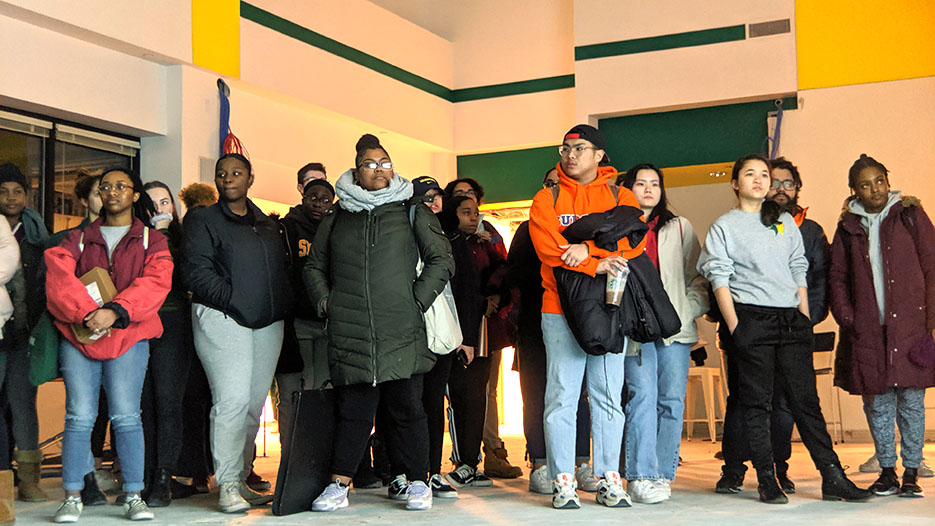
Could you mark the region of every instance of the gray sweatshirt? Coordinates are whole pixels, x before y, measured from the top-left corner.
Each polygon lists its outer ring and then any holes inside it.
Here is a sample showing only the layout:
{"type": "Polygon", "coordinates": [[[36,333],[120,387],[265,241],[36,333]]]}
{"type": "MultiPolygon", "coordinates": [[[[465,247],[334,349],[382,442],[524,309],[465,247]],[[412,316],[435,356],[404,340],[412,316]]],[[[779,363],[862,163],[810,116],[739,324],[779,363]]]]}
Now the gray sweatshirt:
{"type": "Polygon", "coordinates": [[[901,191],[890,191],[887,204],[881,212],[874,214],[868,213],[858,199],[853,199],[848,205],[848,210],[860,217],[860,223],[868,233],[869,257],[872,273],[880,323],[883,324],[885,311],[885,292],[880,237],[880,227],[883,219],[888,215],[890,210],[901,198],[901,191]]]}
{"type": "Polygon", "coordinates": [[[801,234],[792,216],[787,213],[781,215],[777,224],[767,228],[761,223],[759,214],[733,209],[718,218],[710,228],[697,265],[699,272],[710,281],[714,290],[728,286],[734,302],[759,306],[789,308],[800,305],[798,287],[807,287],[806,276],[808,266],[801,234]]]}

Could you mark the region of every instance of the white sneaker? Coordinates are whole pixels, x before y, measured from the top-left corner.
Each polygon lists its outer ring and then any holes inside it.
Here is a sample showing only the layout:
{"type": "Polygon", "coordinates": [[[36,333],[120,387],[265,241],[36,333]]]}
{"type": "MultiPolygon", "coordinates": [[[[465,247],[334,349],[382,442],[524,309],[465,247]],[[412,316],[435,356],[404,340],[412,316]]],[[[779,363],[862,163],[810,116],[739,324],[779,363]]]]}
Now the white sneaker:
{"type": "Polygon", "coordinates": [[[349,503],[347,498],[349,487],[343,484],[338,481],[334,481],[328,485],[318,497],[314,501],[312,507],[312,511],[321,512],[331,512],[339,509],[348,507],[349,503]]]}
{"type": "Polygon", "coordinates": [[[220,484],[219,499],[218,507],[220,511],[224,513],[241,513],[250,509],[250,504],[240,495],[240,482],[229,482],[220,484]]]}
{"type": "Polygon", "coordinates": [[[126,518],[132,521],[152,520],[154,516],[153,512],[148,507],[146,503],[137,495],[133,498],[127,499],[123,505],[124,511],[126,518]]]}
{"type": "Polygon", "coordinates": [[[935,476],[935,473],[931,467],[927,463],[924,458],[921,463],[917,473],[918,477],[925,478],[929,478],[935,476]]]}
{"type": "Polygon", "coordinates": [[[659,489],[665,494],[666,500],[670,499],[672,494],[671,487],[671,481],[665,478],[659,478],[652,481],[654,486],[659,489]]]}
{"type": "Polygon", "coordinates": [[[544,494],[552,494],[552,481],[549,477],[548,472],[548,468],[545,464],[530,472],[529,479],[529,491],[533,493],[544,494]]]}
{"type": "Polygon", "coordinates": [[[239,487],[239,493],[244,500],[252,506],[258,506],[271,503],[274,497],[273,494],[263,493],[258,492],[249,487],[246,482],[242,482],[239,487]]]}
{"type": "Polygon", "coordinates": [[[877,473],[881,472],[881,467],[878,460],[876,453],[865,462],[859,466],[859,471],[863,473],[877,473]]]}
{"type": "Polygon", "coordinates": [[[656,504],[666,500],[665,493],[654,485],[652,480],[642,479],[638,480],[629,481],[627,489],[631,497],[633,502],[645,504],[656,504]]]}
{"type": "Polygon", "coordinates": [[[605,473],[604,478],[599,481],[597,489],[596,502],[609,507],[631,507],[631,502],[630,497],[624,489],[621,478],[618,472],[614,471],[609,471],[605,473]]]}
{"type": "Polygon", "coordinates": [[[570,473],[560,473],[552,482],[552,504],[554,509],[576,509],[580,508],[580,502],[576,491],[577,485],[573,477],[570,473]]]}
{"type": "Polygon", "coordinates": [[[575,476],[578,484],[578,488],[585,492],[597,492],[598,479],[594,476],[592,468],[589,463],[583,463],[576,468],[575,476]]]}
{"type": "Polygon", "coordinates": [[[406,510],[426,510],[431,509],[433,498],[433,491],[422,481],[413,481],[408,485],[406,510]]]}
{"type": "Polygon", "coordinates": [[[73,523],[77,522],[80,516],[83,506],[80,496],[68,496],[54,515],[53,521],[56,523],[73,523]]]}

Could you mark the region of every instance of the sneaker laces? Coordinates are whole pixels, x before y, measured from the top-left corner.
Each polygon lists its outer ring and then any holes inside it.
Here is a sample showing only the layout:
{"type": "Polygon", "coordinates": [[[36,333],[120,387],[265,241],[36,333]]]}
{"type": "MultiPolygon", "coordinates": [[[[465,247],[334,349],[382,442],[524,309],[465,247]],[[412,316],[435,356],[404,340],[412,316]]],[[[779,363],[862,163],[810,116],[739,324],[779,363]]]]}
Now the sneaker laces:
{"type": "Polygon", "coordinates": [[[431,493],[429,488],[424,482],[420,481],[414,481],[409,485],[409,489],[408,494],[411,498],[419,499],[423,498],[427,498],[431,493]]]}

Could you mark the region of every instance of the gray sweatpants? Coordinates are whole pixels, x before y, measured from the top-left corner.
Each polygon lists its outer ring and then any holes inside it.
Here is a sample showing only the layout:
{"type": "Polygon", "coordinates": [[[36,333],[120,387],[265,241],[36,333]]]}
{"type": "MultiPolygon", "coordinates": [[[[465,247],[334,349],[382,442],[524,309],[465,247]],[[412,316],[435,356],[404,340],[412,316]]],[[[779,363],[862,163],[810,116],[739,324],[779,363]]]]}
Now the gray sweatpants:
{"type": "Polygon", "coordinates": [[[193,304],[192,321],[195,347],[207,376],[212,394],[213,403],[210,415],[210,432],[217,484],[244,481],[252,466],[255,438],[259,428],[259,421],[271,383],[281,349],[283,337],[283,321],[278,321],[260,329],[250,329],[240,325],[222,312],[200,304],[193,304]]]}

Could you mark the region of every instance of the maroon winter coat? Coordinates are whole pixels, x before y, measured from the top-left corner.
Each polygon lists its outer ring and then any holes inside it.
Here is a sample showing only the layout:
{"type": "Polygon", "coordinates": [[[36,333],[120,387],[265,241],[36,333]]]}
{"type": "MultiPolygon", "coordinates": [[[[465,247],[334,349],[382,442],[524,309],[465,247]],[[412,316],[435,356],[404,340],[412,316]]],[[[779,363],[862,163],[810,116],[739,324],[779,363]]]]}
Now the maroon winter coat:
{"type": "Polygon", "coordinates": [[[921,367],[908,360],[909,350],[924,338],[932,338],[930,334],[935,325],[935,229],[916,198],[906,196],[892,207],[880,225],[880,235],[885,287],[885,327],[880,325],[869,255],[869,237],[858,216],[845,210],[837,227],[832,244],[830,273],[831,311],[840,328],[840,338],[835,363],[835,384],[852,394],[869,395],[881,394],[891,387],[922,388],[935,386],[935,367],[921,367]],[[907,224],[916,224],[918,244],[907,224]]]}

